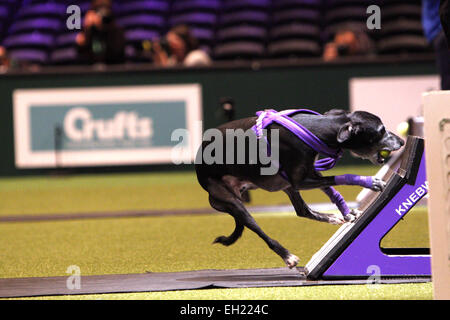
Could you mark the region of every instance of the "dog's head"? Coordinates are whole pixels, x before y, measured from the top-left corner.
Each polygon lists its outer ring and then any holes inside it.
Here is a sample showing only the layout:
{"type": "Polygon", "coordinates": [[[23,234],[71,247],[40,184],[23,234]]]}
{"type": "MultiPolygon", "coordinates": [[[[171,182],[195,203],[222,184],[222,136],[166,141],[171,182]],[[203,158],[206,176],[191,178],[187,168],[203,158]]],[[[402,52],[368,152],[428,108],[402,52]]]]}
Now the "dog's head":
{"type": "MultiPolygon", "coordinates": [[[[339,129],[337,135],[337,141],[344,149],[349,149],[354,156],[369,160],[374,164],[383,164],[386,158],[381,155],[400,149],[404,145],[404,141],[399,137],[386,129],[379,117],[368,112],[362,111],[356,111],[352,113],[345,112],[348,121],[343,124],[339,129]]],[[[337,115],[341,110],[333,110],[325,114],[333,115],[337,115]]]]}

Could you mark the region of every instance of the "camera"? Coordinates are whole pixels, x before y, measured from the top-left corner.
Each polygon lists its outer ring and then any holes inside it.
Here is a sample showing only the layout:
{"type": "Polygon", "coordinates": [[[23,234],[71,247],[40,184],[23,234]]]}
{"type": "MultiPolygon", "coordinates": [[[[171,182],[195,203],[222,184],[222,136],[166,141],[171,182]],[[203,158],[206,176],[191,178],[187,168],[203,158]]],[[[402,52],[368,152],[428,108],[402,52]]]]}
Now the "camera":
{"type": "MultiPolygon", "coordinates": [[[[149,53],[146,55],[152,56],[155,52],[155,41],[149,40],[143,40],[141,44],[141,49],[145,56],[145,53],[149,53]]],[[[159,44],[162,50],[169,56],[172,54],[171,48],[166,38],[164,36],[159,42],[159,44]]]]}
{"type": "Polygon", "coordinates": [[[344,45],[343,46],[342,44],[337,46],[337,51],[339,56],[344,56],[349,54],[350,52],[350,46],[346,44],[344,45]]]}

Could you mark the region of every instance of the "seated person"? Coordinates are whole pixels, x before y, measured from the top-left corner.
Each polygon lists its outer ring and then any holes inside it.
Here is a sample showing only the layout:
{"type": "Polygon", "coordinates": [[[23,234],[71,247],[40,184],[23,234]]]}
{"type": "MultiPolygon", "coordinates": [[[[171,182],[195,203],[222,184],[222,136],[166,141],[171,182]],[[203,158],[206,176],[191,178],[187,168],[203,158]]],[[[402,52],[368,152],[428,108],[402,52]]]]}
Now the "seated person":
{"type": "Polygon", "coordinates": [[[339,57],[345,56],[360,55],[364,55],[374,53],[374,49],[375,47],[372,40],[368,36],[365,31],[361,30],[354,26],[348,25],[339,29],[336,33],[333,40],[325,45],[323,56],[324,61],[331,61],[339,57]]]}
{"type": "Polygon", "coordinates": [[[155,65],[165,67],[178,65],[191,66],[206,66],[211,64],[211,60],[206,52],[198,48],[198,41],[191,33],[188,26],[184,25],[179,25],[172,28],[161,41],[155,41],[153,44],[153,53],[152,57],[155,65]]]}
{"type": "Polygon", "coordinates": [[[116,24],[112,12],[111,0],[93,0],[91,4],[91,8],[85,15],[83,26],[83,30],[76,36],[76,41],[78,48],[79,57],[82,63],[86,63],[91,64],[98,63],[115,64],[125,62],[125,39],[123,30],[116,24]]]}

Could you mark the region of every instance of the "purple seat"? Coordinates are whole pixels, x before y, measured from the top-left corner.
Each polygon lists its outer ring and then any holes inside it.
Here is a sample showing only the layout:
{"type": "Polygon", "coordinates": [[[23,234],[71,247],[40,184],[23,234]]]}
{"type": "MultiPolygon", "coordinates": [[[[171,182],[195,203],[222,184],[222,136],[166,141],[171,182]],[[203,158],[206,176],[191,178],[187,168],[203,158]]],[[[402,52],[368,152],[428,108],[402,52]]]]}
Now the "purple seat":
{"type": "Polygon", "coordinates": [[[307,39],[314,39],[319,40],[321,35],[321,30],[318,26],[310,24],[298,23],[293,24],[289,24],[276,26],[270,29],[270,38],[274,40],[279,39],[290,39],[295,38],[302,39],[306,38],[307,39]]]}
{"type": "MultiPolygon", "coordinates": [[[[65,17],[67,8],[71,5],[77,5],[81,10],[82,15],[84,15],[87,11],[91,9],[91,0],[50,0],[51,1],[59,3],[64,5],[64,9],[62,13],[65,17]]],[[[45,2],[49,2],[49,0],[43,0],[41,3],[45,2]]],[[[113,0],[113,6],[116,2],[113,0]]]]}
{"type": "Polygon", "coordinates": [[[268,52],[271,57],[304,57],[319,56],[321,53],[321,48],[318,43],[319,42],[308,40],[299,40],[284,40],[272,42],[268,45],[268,52]]]}
{"type": "Polygon", "coordinates": [[[164,14],[168,11],[169,7],[168,2],[162,1],[146,0],[141,1],[137,1],[125,2],[118,5],[118,15],[122,16],[126,16],[131,14],[148,13],[153,13],[164,14]]]}
{"type": "Polygon", "coordinates": [[[264,45],[259,43],[243,41],[238,41],[217,45],[214,49],[214,57],[217,59],[251,59],[260,58],[264,56],[265,50],[264,45]]]}
{"type": "Polygon", "coordinates": [[[204,27],[211,27],[215,25],[217,19],[215,14],[209,13],[204,13],[197,12],[193,13],[188,13],[177,15],[170,17],[169,21],[171,26],[181,24],[185,24],[193,26],[204,27]]]}
{"type": "Polygon", "coordinates": [[[215,37],[213,30],[209,29],[200,28],[196,27],[191,27],[190,29],[194,37],[199,40],[200,43],[210,43],[214,41],[215,37]]]}
{"type": "Polygon", "coordinates": [[[66,5],[58,3],[50,2],[46,3],[30,5],[24,5],[20,8],[18,12],[18,16],[22,18],[25,17],[43,17],[47,16],[52,17],[62,17],[66,12],[66,5]]]}
{"type": "Polygon", "coordinates": [[[413,4],[415,3],[407,4],[395,4],[386,3],[386,4],[381,11],[382,21],[388,21],[395,20],[401,18],[415,19],[420,20],[422,11],[420,4],[413,4]]]}
{"type": "MultiPolygon", "coordinates": [[[[380,5],[380,3],[384,0],[323,0],[323,5],[328,8],[329,7],[338,8],[336,7],[344,6],[359,5],[363,6],[367,8],[370,5],[380,5]]],[[[404,0],[388,0],[389,3],[402,1],[404,0]]],[[[403,1],[406,2],[408,1],[403,1]]]]}
{"type": "Polygon", "coordinates": [[[52,46],[54,42],[54,38],[52,35],[39,33],[37,32],[33,32],[35,33],[25,34],[13,35],[9,36],[5,39],[3,43],[5,47],[10,48],[20,48],[18,47],[26,48],[37,47],[44,48],[48,48],[52,46]]]}
{"type": "Polygon", "coordinates": [[[220,1],[216,0],[175,0],[172,6],[172,11],[175,12],[187,12],[191,11],[202,12],[207,12],[209,11],[214,12],[220,8],[220,1]]]}
{"type": "Polygon", "coordinates": [[[403,53],[407,54],[415,52],[422,52],[430,50],[430,46],[426,39],[422,36],[414,35],[396,35],[394,36],[388,37],[381,39],[378,43],[378,52],[382,54],[403,53]]]}
{"type": "Polygon", "coordinates": [[[399,19],[397,20],[389,21],[383,24],[383,28],[380,30],[380,34],[381,38],[388,36],[406,34],[410,34],[423,35],[423,28],[422,24],[420,20],[406,19],[399,19]]]}
{"type": "Polygon", "coordinates": [[[21,62],[30,62],[34,63],[45,64],[48,60],[48,55],[46,51],[33,49],[16,49],[12,50],[9,50],[9,55],[13,61],[14,60],[21,62]]]}
{"type": "Polygon", "coordinates": [[[367,15],[366,11],[367,7],[361,6],[353,6],[349,7],[336,8],[332,10],[328,10],[325,14],[325,20],[327,24],[337,23],[343,21],[367,21],[367,15]]]}
{"type": "Polygon", "coordinates": [[[5,6],[11,9],[16,8],[20,5],[20,1],[14,0],[0,0],[0,5],[1,5],[5,6]]]}
{"type": "Polygon", "coordinates": [[[9,13],[10,15],[9,8],[7,6],[3,5],[0,4],[0,20],[5,20],[9,18],[9,13]]]}
{"type": "Polygon", "coordinates": [[[118,24],[127,29],[136,28],[142,28],[159,29],[163,28],[165,24],[165,20],[163,16],[151,14],[147,14],[143,13],[144,14],[140,14],[128,16],[118,19],[117,22],[118,24]]]}
{"type": "Polygon", "coordinates": [[[50,56],[50,62],[53,64],[72,64],[77,62],[78,60],[78,53],[76,48],[74,47],[70,47],[68,48],[63,48],[57,49],[52,52],[50,56]]]}
{"type": "Polygon", "coordinates": [[[55,40],[55,45],[60,48],[62,47],[73,46],[76,44],[76,39],[78,32],[66,32],[68,33],[64,33],[57,36],[55,40]]]}
{"type": "Polygon", "coordinates": [[[263,11],[269,9],[271,2],[270,0],[224,0],[223,4],[222,9],[228,12],[246,10],[261,10],[263,11]]]}
{"type": "Polygon", "coordinates": [[[217,39],[222,42],[233,40],[250,40],[262,42],[266,39],[267,33],[266,29],[262,27],[254,26],[236,26],[224,28],[219,30],[217,34],[217,39]]]}
{"type": "Polygon", "coordinates": [[[269,16],[266,12],[250,11],[241,11],[237,12],[227,13],[221,15],[219,19],[220,24],[224,26],[227,25],[252,24],[261,25],[267,25],[269,20],[269,16]]]}
{"type": "Polygon", "coordinates": [[[61,30],[62,25],[60,19],[50,18],[32,18],[34,19],[21,20],[14,22],[9,29],[9,33],[12,34],[21,33],[29,31],[41,31],[46,32],[55,33],[61,30]]]}
{"type": "Polygon", "coordinates": [[[319,10],[315,9],[307,9],[303,8],[301,9],[286,9],[274,12],[272,17],[275,24],[280,24],[296,22],[309,22],[317,24],[321,23],[320,22],[321,14],[319,10]]]}
{"type": "Polygon", "coordinates": [[[277,0],[272,3],[274,4],[273,5],[275,10],[285,9],[302,8],[319,8],[322,4],[322,0],[277,0]]]}
{"type": "Polygon", "coordinates": [[[137,29],[135,30],[130,30],[125,32],[125,38],[127,42],[141,42],[145,40],[151,40],[157,38],[161,37],[160,36],[159,32],[148,30],[137,29]]]}

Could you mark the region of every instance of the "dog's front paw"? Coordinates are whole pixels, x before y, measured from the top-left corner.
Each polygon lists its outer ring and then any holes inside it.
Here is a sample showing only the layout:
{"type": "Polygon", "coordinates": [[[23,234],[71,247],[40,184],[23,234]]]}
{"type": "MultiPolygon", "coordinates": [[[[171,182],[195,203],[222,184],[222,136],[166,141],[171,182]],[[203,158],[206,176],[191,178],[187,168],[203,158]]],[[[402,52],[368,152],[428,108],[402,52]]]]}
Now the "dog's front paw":
{"type": "Polygon", "coordinates": [[[296,256],[292,254],[289,254],[287,258],[284,259],[284,260],[286,264],[290,269],[294,268],[298,264],[299,260],[300,259],[296,256]]]}
{"type": "Polygon", "coordinates": [[[341,225],[345,223],[344,216],[343,216],[340,214],[327,214],[327,222],[331,224],[337,225],[341,225]]]}
{"type": "Polygon", "coordinates": [[[375,191],[383,191],[386,186],[386,182],[378,178],[374,177],[372,179],[372,185],[371,189],[375,191]]]}
{"type": "Polygon", "coordinates": [[[352,209],[349,214],[345,215],[344,218],[346,222],[350,222],[350,223],[355,221],[355,220],[359,218],[362,213],[363,212],[356,209],[352,209]]]}
{"type": "Polygon", "coordinates": [[[355,216],[351,215],[352,214],[348,214],[345,216],[344,217],[345,222],[349,222],[351,223],[355,221],[356,220],[355,216]]]}

